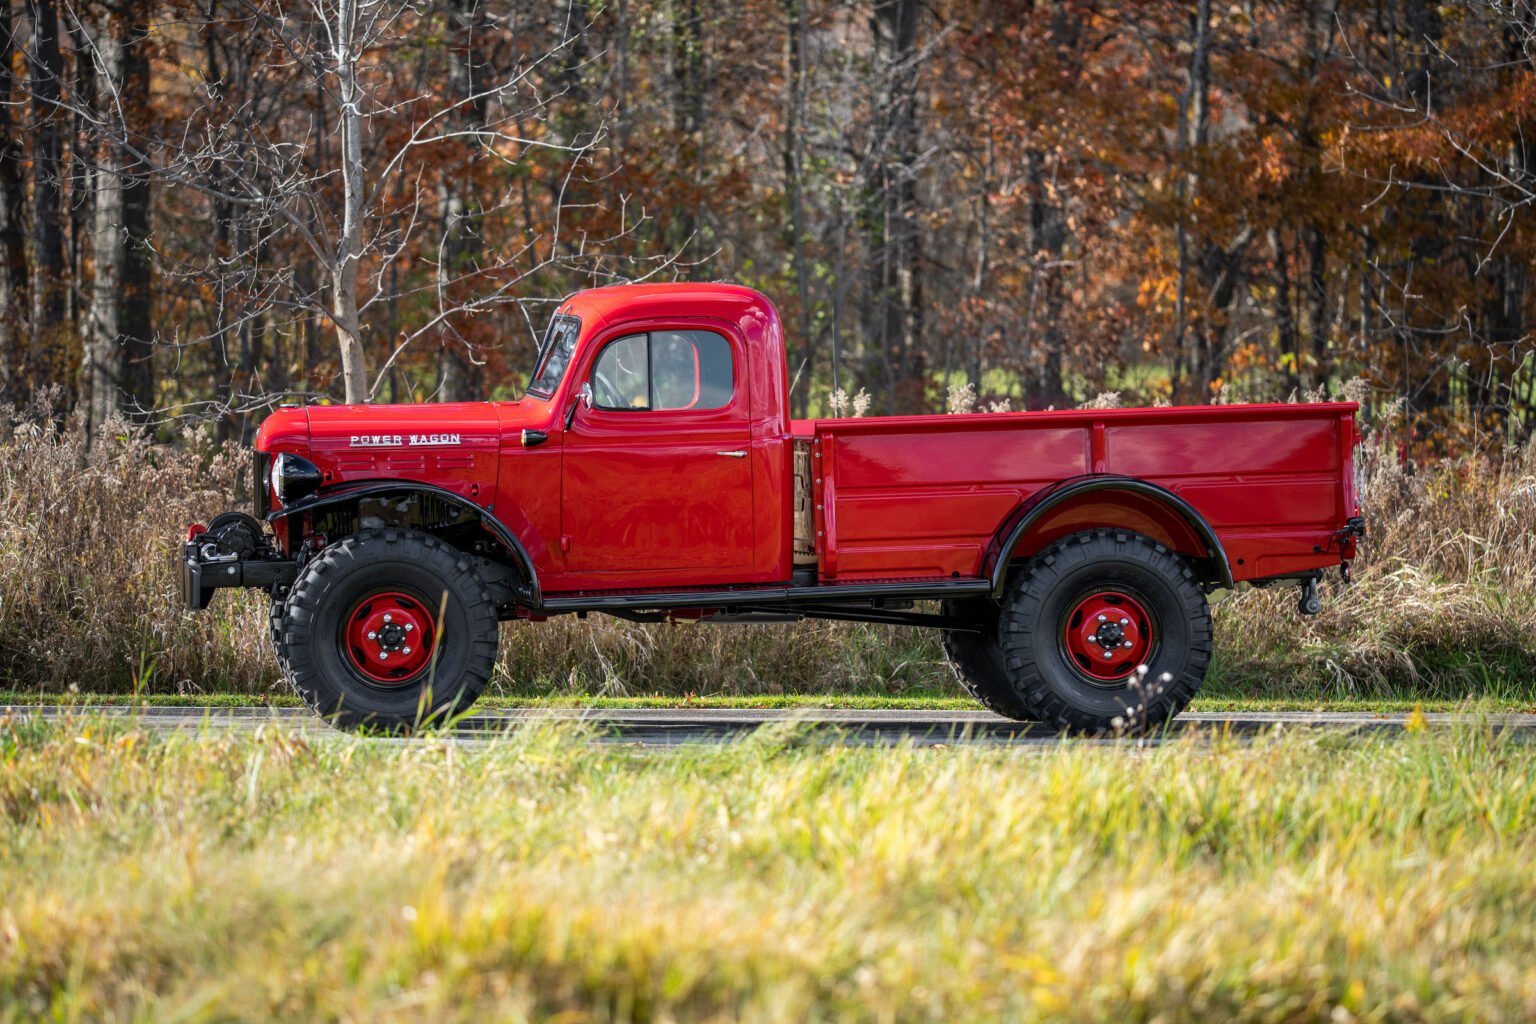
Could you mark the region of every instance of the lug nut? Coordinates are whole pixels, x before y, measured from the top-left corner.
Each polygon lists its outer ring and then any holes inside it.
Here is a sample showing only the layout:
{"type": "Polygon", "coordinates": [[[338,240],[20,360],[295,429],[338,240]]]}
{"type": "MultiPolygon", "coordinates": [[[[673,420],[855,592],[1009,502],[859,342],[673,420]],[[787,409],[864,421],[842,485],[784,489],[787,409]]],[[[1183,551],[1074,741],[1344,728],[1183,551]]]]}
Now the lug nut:
{"type": "Polygon", "coordinates": [[[379,655],[380,660],[387,660],[389,653],[386,651],[381,651],[379,655]]]}
{"type": "Polygon", "coordinates": [[[402,649],[402,654],[408,655],[411,653],[411,649],[408,645],[402,649]]]}
{"type": "Polygon", "coordinates": [[[1105,650],[1104,655],[1105,659],[1109,659],[1113,657],[1113,652],[1109,650],[1105,650]]]}
{"type": "Polygon", "coordinates": [[[368,640],[375,640],[377,636],[376,631],[370,631],[367,635],[368,640]]]}
{"type": "Polygon", "coordinates": [[[1107,616],[1103,614],[1099,614],[1097,618],[1098,621],[1102,623],[1107,621],[1107,616]]]}
{"type": "Polygon", "coordinates": [[[1094,644],[1098,644],[1098,638],[1096,634],[1090,634],[1085,638],[1087,643],[1094,644]]]}
{"type": "Polygon", "coordinates": [[[1119,624],[1123,627],[1129,625],[1129,620],[1126,618],[1120,618],[1119,624]]]}
{"type": "Polygon", "coordinates": [[[405,623],[404,629],[408,632],[414,630],[414,625],[411,623],[405,623]]]}
{"type": "Polygon", "coordinates": [[[1122,646],[1126,648],[1131,648],[1133,645],[1133,641],[1127,640],[1123,642],[1122,646]]]}
{"type": "Polygon", "coordinates": [[[383,617],[383,622],[387,624],[388,623],[392,622],[392,616],[387,613],[383,617]]]}

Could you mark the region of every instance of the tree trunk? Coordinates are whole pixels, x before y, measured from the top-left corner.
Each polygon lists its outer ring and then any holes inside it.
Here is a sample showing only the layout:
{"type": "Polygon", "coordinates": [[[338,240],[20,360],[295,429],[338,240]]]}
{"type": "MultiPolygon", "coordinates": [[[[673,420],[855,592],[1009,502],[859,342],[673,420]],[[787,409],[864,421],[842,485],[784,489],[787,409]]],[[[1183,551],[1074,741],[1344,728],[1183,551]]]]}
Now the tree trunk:
{"type": "Polygon", "coordinates": [[[333,294],[331,316],[337,335],[343,377],[344,401],[349,404],[368,402],[369,391],[365,355],[361,341],[361,325],[357,300],[357,272],[354,260],[351,267],[338,267],[333,274],[333,294]]]}
{"type": "Polygon", "coordinates": [[[921,8],[917,0],[886,0],[875,7],[872,26],[877,71],[886,81],[873,128],[877,154],[865,162],[871,167],[864,188],[869,200],[863,222],[870,254],[863,307],[867,353],[872,353],[882,385],[885,412],[920,411],[925,404],[926,368],[922,350],[915,344],[921,324],[921,284],[917,271],[920,255],[916,182],[919,137],[916,116],[917,67],[915,57],[918,20],[921,8]]]}
{"type": "MultiPolygon", "coordinates": [[[[124,194],[120,152],[110,143],[102,145],[94,178],[96,188],[93,229],[94,270],[83,357],[82,380],[86,392],[88,435],[92,437],[122,404],[123,351],[119,301],[124,248],[123,229],[124,194]]],[[[95,34],[95,58],[98,73],[107,84],[122,80],[122,37],[109,13],[95,34]]],[[[112,91],[110,84],[103,91],[109,95],[112,91]]]]}
{"type": "MultiPolygon", "coordinates": [[[[122,381],[127,406],[135,416],[156,406],[152,309],[151,184],[138,167],[123,180],[123,252],[119,325],[122,337],[124,363],[122,381]]],[[[152,102],[149,59],[145,47],[148,21],[153,12],[147,0],[128,0],[122,8],[129,17],[123,60],[122,94],[124,109],[131,117],[148,111],[152,102]]]]}
{"type": "MultiPolygon", "coordinates": [[[[440,296],[450,304],[454,279],[472,270],[483,248],[481,211],[474,205],[471,168],[474,158],[472,149],[455,173],[443,175],[439,189],[443,239],[442,258],[438,268],[440,296]]],[[[480,0],[449,0],[447,7],[450,23],[447,94],[450,102],[460,103],[486,88],[484,61],[479,45],[480,37],[490,31],[480,13],[480,0]]],[[[452,402],[471,400],[477,391],[474,368],[466,341],[451,322],[444,325],[438,368],[440,400],[452,402]]],[[[470,129],[485,125],[488,106],[483,98],[462,104],[451,117],[455,128],[470,129]]]]}
{"type": "Polygon", "coordinates": [[[684,214],[672,220],[681,229],[673,233],[668,247],[690,260],[686,272],[690,279],[698,279],[703,271],[701,260],[708,251],[704,244],[703,184],[706,153],[706,100],[708,93],[705,29],[705,10],[711,6],[698,0],[674,0],[672,16],[673,127],[679,137],[679,159],[686,162],[686,173],[694,195],[684,214]]]}
{"type": "Polygon", "coordinates": [[[1188,279],[1191,268],[1191,245],[1187,223],[1199,189],[1198,152],[1205,143],[1208,119],[1209,63],[1211,8],[1210,0],[1199,0],[1193,17],[1191,53],[1186,90],[1179,103],[1179,129],[1175,141],[1176,150],[1186,165],[1179,187],[1180,208],[1175,232],[1178,264],[1175,323],[1173,387],[1175,393],[1200,402],[1209,402],[1208,390],[1198,384],[1192,396],[1188,385],[1189,377],[1199,382],[1210,378],[1209,368],[1202,364],[1199,342],[1191,352],[1187,346],[1187,334],[1191,317],[1188,298],[1188,279]]]}
{"type": "Polygon", "coordinates": [[[340,0],[335,29],[335,68],[339,97],[338,124],[341,142],[343,201],[343,225],[330,273],[332,290],[332,318],[337,334],[343,378],[345,403],[354,404],[368,401],[369,382],[358,307],[359,284],[363,243],[362,231],[367,184],[364,175],[362,151],[363,121],[357,64],[360,56],[354,48],[358,29],[357,0],[340,0]]]}
{"type": "Polygon", "coordinates": [[[62,58],[60,50],[58,17],[55,0],[30,0],[34,38],[29,70],[33,100],[33,238],[34,262],[31,289],[32,308],[29,362],[34,366],[33,385],[65,382],[64,361],[54,344],[65,313],[65,274],[61,210],[62,192],[60,173],[61,148],[57,104],[61,92],[62,58]]]}
{"type": "Polygon", "coordinates": [[[809,275],[804,248],[803,149],[800,137],[803,121],[803,102],[804,48],[806,33],[805,0],[784,0],[786,27],[786,82],[788,94],[783,137],[783,154],[785,187],[790,209],[791,250],[796,281],[796,307],[798,311],[801,384],[793,402],[797,415],[803,418],[808,414],[809,398],[814,372],[814,347],[811,337],[811,311],[809,275]]]}
{"type": "Polygon", "coordinates": [[[1292,287],[1289,266],[1289,255],[1283,244],[1278,228],[1271,227],[1266,234],[1276,269],[1277,284],[1275,290],[1274,314],[1280,351],[1286,357],[1285,386],[1291,390],[1299,389],[1301,382],[1301,348],[1292,303],[1292,287]]]}
{"type": "Polygon", "coordinates": [[[24,154],[20,134],[12,123],[11,107],[14,88],[13,61],[15,48],[13,12],[9,0],[0,0],[0,399],[18,400],[27,386],[25,353],[28,327],[29,285],[27,278],[24,217],[25,188],[23,180],[24,154]]]}
{"type": "MultiPolygon", "coordinates": [[[[98,112],[111,115],[110,106],[103,110],[98,109],[99,58],[93,53],[99,43],[104,48],[115,44],[105,36],[112,31],[110,8],[86,5],[79,15],[66,9],[64,24],[74,55],[71,80],[66,99],[75,101],[76,107],[69,115],[59,112],[60,122],[66,124],[63,178],[70,184],[64,195],[67,204],[65,249],[66,285],[64,289],[65,313],[69,329],[67,337],[81,340],[88,347],[89,326],[83,323],[90,315],[88,304],[82,309],[90,248],[94,240],[94,200],[101,185],[96,181],[94,117],[98,112]]],[[[88,402],[89,375],[86,369],[87,352],[82,350],[80,382],[82,402],[88,402]]],[[[110,97],[110,85],[103,85],[103,91],[110,97]]]]}
{"type": "Polygon", "coordinates": [[[1326,386],[1330,376],[1328,295],[1326,277],[1327,239],[1322,229],[1317,224],[1309,225],[1306,233],[1309,259],[1308,284],[1308,325],[1310,334],[1312,365],[1309,376],[1315,387],[1326,386]]]}
{"type": "Polygon", "coordinates": [[[1030,195],[1031,288],[1028,332],[1035,338],[1035,326],[1039,325],[1039,353],[1030,352],[1030,402],[1037,408],[1056,407],[1065,401],[1064,374],[1064,336],[1061,324],[1065,298],[1059,271],[1050,266],[1062,262],[1067,238],[1066,212],[1054,196],[1057,169],[1054,165],[1049,180],[1043,172],[1046,159],[1056,159],[1041,151],[1032,149],[1027,152],[1025,173],[1030,195]]]}
{"type": "MultiPolygon", "coordinates": [[[[138,415],[153,405],[150,353],[148,220],[149,210],[148,184],[130,167],[131,159],[123,148],[109,141],[100,147],[94,172],[95,191],[92,242],[95,269],[87,318],[82,378],[88,390],[88,431],[93,433],[115,413],[138,415]]],[[[102,86],[97,92],[129,118],[148,102],[148,64],[141,47],[144,36],[142,3],[129,3],[102,18],[94,34],[95,74],[102,86]]],[[[104,119],[113,116],[110,109],[102,111],[104,119]]]]}

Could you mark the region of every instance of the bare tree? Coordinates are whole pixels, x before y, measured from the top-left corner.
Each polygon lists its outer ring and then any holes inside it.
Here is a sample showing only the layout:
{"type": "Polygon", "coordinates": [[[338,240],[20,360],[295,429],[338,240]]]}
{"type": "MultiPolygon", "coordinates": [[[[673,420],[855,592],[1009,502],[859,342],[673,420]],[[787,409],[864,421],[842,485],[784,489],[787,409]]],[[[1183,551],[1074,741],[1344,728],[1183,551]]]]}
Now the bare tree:
{"type": "MultiPolygon", "coordinates": [[[[571,144],[518,128],[537,124],[546,99],[536,89],[539,68],[571,43],[571,24],[542,51],[516,57],[505,70],[489,78],[471,73],[477,58],[462,51],[465,29],[484,20],[475,0],[460,0],[449,15],[459,49],[440,47],[434,17],[406,0],[206,0],[197,21],[168,36],[189,47],[188,67],[207,62],[211,73],[170,83],[191,113],[177,133],[140,128],[119,104],[87,112],[107,183],[121,176],[117,161],[133,164],[135,174],[214,212],[218,244],[203,252],[157,252],[169,276],[208,283],[218,296],[219,314],[211,328],[159,339],[174,346],[225,343],[231,332],[285,329],[317,317],[333,331],[346,402],[372,401],[403,351],[422,338],[454,340],[453,323],[502,306],[530,301],[524,291],[555,267],[595,276],[615,273],[605,261],[609,238],[585,238],[569,246],[562,235],[563,193],[551,197],[548,227],[538,239],[517,231],[506,245],[486,244],[477,222],[512,208],[511,173],[501,194],[466,195],[465,161],[446,157],[448,150],[510,168],[542,151],[559,160],[565,182],[602,138],[600,131],[571,144]],[[416,321],[385,341],[374,334],[387,311],[403,301],[416,311],[416,321]],[[320,272],[311,278],[293,266],[300,251],[320,272]],[[384,356],[370,366],[370,348],[384,356]]],[[[98,27],[87,32],[98,65],[111,71],[122,47],[98,27]]],[[[96,244],[113,247],[114,200],[104,189],[96,244]]],[[[111,261],[99,272],[96,293],[112,287],[111,261]]],[[[93,332],[99,346],[113,329],[104,317],[93,332]]],[[[54,107],[74,109],[69,96],[47,98],[54,107]]]]}

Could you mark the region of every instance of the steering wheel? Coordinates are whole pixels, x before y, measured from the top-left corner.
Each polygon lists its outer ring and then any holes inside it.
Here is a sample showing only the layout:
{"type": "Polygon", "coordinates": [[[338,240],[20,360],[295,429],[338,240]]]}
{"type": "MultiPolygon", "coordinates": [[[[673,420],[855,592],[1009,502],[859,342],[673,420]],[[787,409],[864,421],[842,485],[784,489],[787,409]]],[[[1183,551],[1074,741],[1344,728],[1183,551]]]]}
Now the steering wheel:
{"type": "Polygon", "coordinates": [[[622,407],[622,399],[619,391],[612,381],[608,379],[604,373],[595,369],[592,376],[595,403],[605,408],[613,409],[622,407]]]}

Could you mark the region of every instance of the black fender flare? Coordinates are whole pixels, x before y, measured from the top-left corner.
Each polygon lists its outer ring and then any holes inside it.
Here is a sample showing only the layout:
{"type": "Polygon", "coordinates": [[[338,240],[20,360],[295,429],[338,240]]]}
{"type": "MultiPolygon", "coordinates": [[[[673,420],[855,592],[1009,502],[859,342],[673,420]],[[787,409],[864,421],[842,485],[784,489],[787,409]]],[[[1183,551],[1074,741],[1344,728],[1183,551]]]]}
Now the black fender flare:
{"type": "Polygon", "coordinates": [[[515,534],[489,511],[457,493],[435,485],[394,479],[352,481],[317,490],[312,494],[270,511],[265,518],[270,523],[276,523],[296,514],[306,513],[383,494],[428,494],[473,514],[492,537],[506,549],[509,561],[525,579],[531,606],[538,607],[542,602],[542,596],[534,564],[525,547],[515,534]]]}
{"type": "Polygon", "coordinates": [[[1172,491],[1138,478],[1115,475],[1097,474],[1066,479],[1041,489],[1020,504],[1003,522],[989,545],[983,561],[983,574],[989,578],[993,595],[1001,597],[1008,568],[1015,550],[1035,524],[1060,505],[1083,495],[1099,491],[1121,491],[1143,495],[1161,503],[1182,518],[1207,548],[1207,556],[1213,563],[1220,586],[1230,588],[1234,586],[1230,563],[1218,536],[1198,510],[1172,491]]]}

